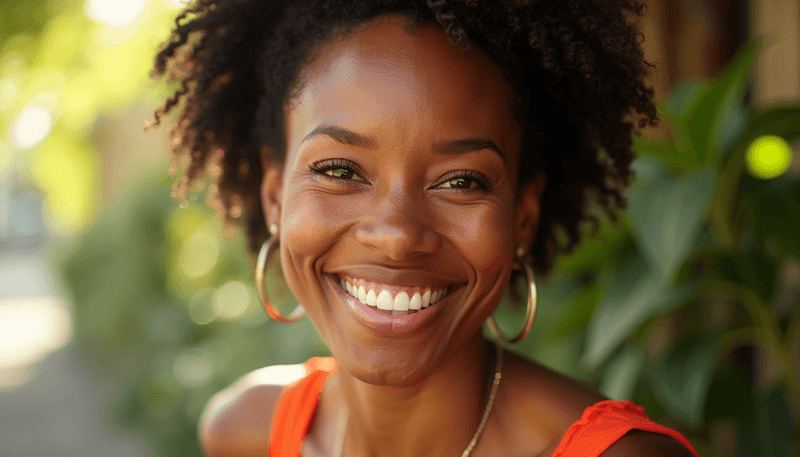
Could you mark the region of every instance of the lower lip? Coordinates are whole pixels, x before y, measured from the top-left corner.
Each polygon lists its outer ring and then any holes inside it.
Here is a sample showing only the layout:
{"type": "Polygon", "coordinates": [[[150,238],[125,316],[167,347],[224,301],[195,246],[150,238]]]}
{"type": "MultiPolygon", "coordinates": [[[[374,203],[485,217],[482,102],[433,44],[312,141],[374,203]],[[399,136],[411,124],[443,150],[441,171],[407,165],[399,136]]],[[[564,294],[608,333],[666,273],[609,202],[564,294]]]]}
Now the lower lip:
{"type": "Polygon", "coordinates": [[[349,309],[354,312],[359,321],[367,328],[379,333],[399,336],[412,333],[419,330],[426,322],[438,315],[444,304],[452,293],[448,293],[440,302],[412,314],[395,316],[386,314],[363,303],[339,287],[331,277],[325,275],[340,298],[349,309]]]}

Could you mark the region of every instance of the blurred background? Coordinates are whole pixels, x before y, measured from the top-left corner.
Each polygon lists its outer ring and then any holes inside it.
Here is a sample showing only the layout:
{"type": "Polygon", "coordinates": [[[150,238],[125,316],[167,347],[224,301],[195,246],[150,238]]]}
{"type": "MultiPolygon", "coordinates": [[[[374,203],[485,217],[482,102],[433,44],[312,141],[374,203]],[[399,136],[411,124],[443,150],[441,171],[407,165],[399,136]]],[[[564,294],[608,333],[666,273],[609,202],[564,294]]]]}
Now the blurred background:
{"type": "MultiPolygon", "coordinates": [[[[222,226],[203,202],[202,191],[183,206],[171,201],[167,128],[144,133],[143,125],[172,87],[148,79],[154,55],[181,6],[181,0],[0,0],[0,456],[197,456],[196,419],[211,395],[248,371],[266,365],[300,362],[328,352],[307,319],[290,327],[270,321],[257,301],[241,232],[222,226]]],[[[514,350],[592,385],[611,398],[635,400],[654,419],[685,433],[703,456],[800,456],[800,104],[800,3],[796,0],[651,0],[640,23],[663,123],[637,139],[636,181],[629,194],[629,210],[615,223],[605,221],[573,254],[560,260],[552,276],[540,284],[540,309],[531,335],[514,350]]],[[[497,313],[498,321],[511,332],[523,319],[506,300],[497,313]]]]}

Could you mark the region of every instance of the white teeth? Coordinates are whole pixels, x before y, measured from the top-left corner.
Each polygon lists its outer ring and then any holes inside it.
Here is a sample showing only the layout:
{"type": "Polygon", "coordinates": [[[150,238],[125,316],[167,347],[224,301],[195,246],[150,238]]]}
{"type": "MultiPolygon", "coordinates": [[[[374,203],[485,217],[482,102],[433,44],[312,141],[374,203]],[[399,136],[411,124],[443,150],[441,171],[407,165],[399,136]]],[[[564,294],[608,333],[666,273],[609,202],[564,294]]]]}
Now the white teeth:
{"type": "Polygon", "coordinates": [[[409,309],[410,300],[408,294],[405,292],[401,292],[397,294],[394,300],[393,309],[397,311],[408,311],[409,309]]]}
{"type": "Polygon", "coordinates": [[[375,290],[367,289],[362,285],[357,287],[341,278],[340,283],[341,288],[345,290],[351,295],[358,299],[360,302],[379,309],[387,311],[392,311],[392,315],[403,315],[426,308],[442,299],[448,292],[448,287],[434,291],[426,290],[423,295],[416,291],[410,298],[407,292],[399,292],[394,298],[389,290],[381,290],[377,294],[375,290]]]}
{"type": "Polygon", "coordinates": [[[421,296],[419,292],[415,293],[414,293],[410,300],[409,307],[409,309],[414,310],[420,310],[421,308],[422,300],[421,296]]]}
{"type": "Polygon", "coordinates": [[[422,308],[426,308],[430,305],[431,301],[431,292],[432,291],[428,290],[422,296],[422,308]]]}
{"type": "Polygon", "coordinates": [[[392,310],[394,305],[394,301],[392,298],[391,293],[383,289],[377,296],[377,308],[384,310],[392,310]]]}

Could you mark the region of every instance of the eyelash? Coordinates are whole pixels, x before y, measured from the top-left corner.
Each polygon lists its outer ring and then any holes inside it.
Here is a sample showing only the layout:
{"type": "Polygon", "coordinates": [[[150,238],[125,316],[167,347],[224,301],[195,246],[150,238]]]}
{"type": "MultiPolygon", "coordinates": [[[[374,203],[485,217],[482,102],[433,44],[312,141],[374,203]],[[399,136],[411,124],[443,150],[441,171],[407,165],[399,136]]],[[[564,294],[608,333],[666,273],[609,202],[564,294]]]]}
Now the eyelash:
{"type": "Polygon", "coordinates": [[[356,185],[359,183],[364,182],[362,177],[361,179],[359,175],[360,180],[356,180],[339,178],[329,175],[325,172],[330,170],[343,169],[350,171],[356,175],[358,175],[361,171],[360,167],[347,159],[334,159],[326,160],[309,165],[310,170],[321,177],[327,179],[348,185],[356,185]]]}
{"type": "MultiPolygon", "coordinates": [[[[339,158],[326,160],[309,165],[310,171],[326,179],[348,185],[357,185],[364,181],[362,177],[358,180],[339,178],[326,174],[328,170],[343,169],[347,170],[357,175],[362,171],[355,163],[348,160],[339,158]]],[[[478,184],[478,188],[456,189],[464,192],[487,191],[493,188],[495,184],[491,179],[473,170],[461,170],[455,172],[443,180],[442,184],[454,179],[465,178],[470,180],[478,184]]]]}
{"type": "Polygon", "coordinates": [[[492,189],[495,183],[489,178],[473,170],[461,170],[455,172],[446,178],[443,183],[453,180],[453,179],[464,178],[468,179],[478,184],[478,188],[474,188],[459,189],[466,192],[483,191],[487,191],[492,189]]]}

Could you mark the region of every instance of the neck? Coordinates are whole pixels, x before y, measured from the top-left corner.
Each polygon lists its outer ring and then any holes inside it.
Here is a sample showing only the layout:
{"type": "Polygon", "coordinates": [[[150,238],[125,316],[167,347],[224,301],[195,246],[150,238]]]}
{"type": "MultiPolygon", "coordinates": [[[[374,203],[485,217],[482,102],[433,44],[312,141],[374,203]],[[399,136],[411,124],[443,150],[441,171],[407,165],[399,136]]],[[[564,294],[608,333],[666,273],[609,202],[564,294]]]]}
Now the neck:
{"type": "Polygon", "coordinates": [[[349,421],[345,443],[346,455],[368,457],[395,456],[444,455],[460,456],[474,435],[484,410],[490,381],[494,374],[494,357],[489,345],[478,334],[449,357],[446,362],[422,382],[408,387],[381,386],[364,383],[340,370],[339,390],[349,412],[349,421]]]}

